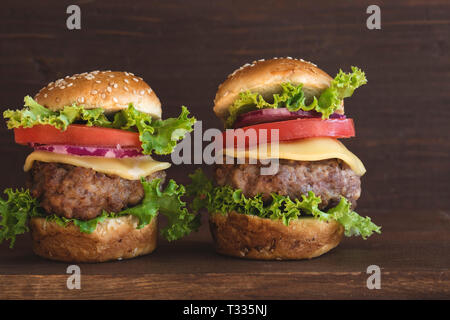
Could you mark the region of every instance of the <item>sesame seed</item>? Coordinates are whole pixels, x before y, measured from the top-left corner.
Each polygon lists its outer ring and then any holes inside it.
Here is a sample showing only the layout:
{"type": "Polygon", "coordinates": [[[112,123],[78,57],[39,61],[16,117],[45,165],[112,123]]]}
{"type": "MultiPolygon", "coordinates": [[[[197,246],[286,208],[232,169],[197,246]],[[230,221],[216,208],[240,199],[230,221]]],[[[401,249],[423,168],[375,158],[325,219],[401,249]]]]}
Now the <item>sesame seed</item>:
{"type": "Polygon", "coordinates": [[[44,94],[44,98],[47,98],[48,95],[46,94],[44,94]]]}
{"type": "Polygon", "coordinates": [[[66,86],[69,87],[70,87],[74,84],[72,83],[70,83],[66,86]]]}
{"type": "Polygon", "coordinates": [[[139,81],[137,78],[133,78],[134,81],[137,82],[139,81]]]}
{"type": "Polygon", "coordinates": [[[129,74],[132,76],[134,76],[134,74],[130,72],[129,74]]]}
{"type": "Polygon", "coordinates": [[[102,82],[99,80],[94,81],[99,84],[102,82]]]}
{"type": "Polygon", "coordinates": [[[49,87],[48,90],[50,91],[54,89],[54,87],[49,87]]]}
{"type": "Polygon", "coordinates": [[[101,98],[104,99],[106,98],[106,94],[104,93],[102,93],[101,98]]]}
{"type": "Polygon", "coordinates": [[[128,79],[124,79],[124,82],[128,84],[129,83],[128,79]]]}
{"type": "Polygon", "coordinates": [[[124,72],[125,75],[128,76],[129,76],[129,73],[128,72],[124,72]]]}
{"type": "Polygon", "coordinates": [[[83,103],[84,101],[84,97],[79,97],[77,100],[78,102],[83,103]]]}
{"type": "Polygon", "coordinates": [[[118,86],[115,82],[113,85],[114,88],[118,88],[118,86]]]}
{"type": "Polygon", "coordinates": [[[110,94],[112,92],[112,88],[108,86],[107,89],[107,90],[110,94]]]}
{"type": "Polygon", "coordinates": [[[140,95],[144,95],[145,93],[144,89],[143,91],[142,89],[140,92],[140,95]]]}
{"type": "Polygon", "coordinates": [[[125,91],[129,91],[127,87],[125,85],[124,88],[125,91]]]}
{"type": "Polygon", "coordinates": [[[109,77],[114,78],[114,75],[109,75],[109,77]]]}
{"type": "Polygon", "coordinates": [[[63,86],[59,86],[60,89],[65,89],[65,86],[61,85],[63,86]]]}
{"type": "Polygon", "coordinates": [[[136,90],[135,90],[133,90],[133,94],[135,94],[136,96],[137,92],[136,90]]]}
{"type": "Polygon", "coordinates": [[[149,87],[147,90],[148,94],[151,94],[152,91],[149,87]]]}
{"type": "Polygon", "coordinates": [[[118,101],[119,100],[115,97],[113,97],[113,101],[117,103],[118,101]]]}
{"type": "Polygon", "coordinates": [[[94,89],[94,90],[91,91],[91,94],[94,95],[98,93],[98,91],[94,89]]]}

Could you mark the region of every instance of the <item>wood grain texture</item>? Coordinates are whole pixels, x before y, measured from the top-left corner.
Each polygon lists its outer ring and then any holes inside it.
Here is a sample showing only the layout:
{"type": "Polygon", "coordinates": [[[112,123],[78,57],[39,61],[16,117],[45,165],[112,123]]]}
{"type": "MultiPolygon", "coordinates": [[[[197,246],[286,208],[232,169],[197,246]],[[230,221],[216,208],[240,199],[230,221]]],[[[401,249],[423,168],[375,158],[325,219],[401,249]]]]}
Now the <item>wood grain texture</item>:
{"type": "MultiPolygon", "coordinates": [[[[35,256],[31,249],[30,239],[26,237],[19,239],[15,249],[11,250],[4,244],[0,246],[0,299],[28,298],[33,299],[326,299],[396,299],[428,298],[450,299],[450,257],[448,253],[450,249],[450,217],[442,212],[418,212],[409,214],[410,222],[405,221],[403,212],[382,215],[379,222],[383,227],[383,234],[364,241],[359,238],[347,238],[335,249],[317,259],[298,261],[259,261],[245,260],[219,255],[214,252],[209,231],[205,228],[176,243],[168,243],[161,239],[159,248],[150,255],[130,260],[97,264],[79,264],[81,271],[81,290],[67,290],[66,283],[69,276],[65,271],[70,264],[50,261],[35,256]],[[381,269],[381,290],[370,290],[366,288],[367,268],[371,265],[378,265],[381,269]]],[[[362,211],[363,215],[372,215],[373,212],[362,211]]]]}
{"type": "Polygon", "coordinates": [[[317,273],[300,272],[280,274],[276,273],[249,273],[244,276],[237,274],[222,273],[200,274],[167,274],[155,276],[150,274],[121,276],[101,275],[90,275],[82,277],[83,284],[81,290],[68,290],[66,286],[67,276],[58,275],[46,276],[39,275],[21,276],[8,276],[0,275],[0,280],[5,287],[14,288],[1,294],[2,299],[82,299],[86,300],[99,299],[120,299],[126,300],[149,299],[179,300],[240,299],[254,300],[269,299],[274,300],[291,299],[436,299],[449,298],[450,272],[444,271],[438,275],[434,272],[391,272],[384,274],[383,279],[386,283],[380,290],[370,290],[365,287],[367,275],[363,273],[317,273]]]}
{"type": "MultiPolygon", "coordinates": [[[[221,127],[212,110],[212,102],[218,85],[236,68],[255,59],[283,56],[300,57],[313,62],[333,76],[341,68],[347,70],[354,64],[366,71],[369,82],[346,101],[346,113],[355,120],[357,138],[344,140],[345,145],[363,161],[368,171],[362,180],[362,194],[357,210],[383,226],[383,234],[367,240],[348,239],[329,254],[311,261],[272,263],[233,259],[213,254],[207,229],[171,245],[164,243],[154,254],[139,259],[98,265],[83,265],[83,290],[75,292],[65,290],[65,264],[49,262],[34,256],[27,236],[19,240],[16,249],[10,251],[5,244],[0,245],[0,298],[203,298],[237,298],[449,298],[449,262],[450,200],[448,189],[450,174],[450,132],[448,124],[450,113],[450,67],[449,50],[450,28],[450,3],[446,0],[358,1],[205,1],[77,1],[82,10],[82,30],[70,31],[66,29],[66,7],[74,2],[51,0],[35,2],[5,0],[0,11],[0,110],[21,107],[24,95],[32,95],[49,82],[70,74],[99,69],[126,70],[142,76],[157,93],[163,104],[163,117],[179,115],[180,105],[186,105],[197,118],[203,120],[203,128],[221,127]],[[365,289],[366,269],[369,264],[379,264],[383,271],[382,291],[365,289]],[[382,30],[371,31],[366,28],[366,6],[379,3],[382,11],[382,30]]],[[[21,169],[29,149],[14,144],[12,132],[0,125],[0,188],[23,186],[26,178],[21,169]]],[[[184,184],[188,181],[187,174],[197,166],[172,166],[167,175],[184,184]]]]}

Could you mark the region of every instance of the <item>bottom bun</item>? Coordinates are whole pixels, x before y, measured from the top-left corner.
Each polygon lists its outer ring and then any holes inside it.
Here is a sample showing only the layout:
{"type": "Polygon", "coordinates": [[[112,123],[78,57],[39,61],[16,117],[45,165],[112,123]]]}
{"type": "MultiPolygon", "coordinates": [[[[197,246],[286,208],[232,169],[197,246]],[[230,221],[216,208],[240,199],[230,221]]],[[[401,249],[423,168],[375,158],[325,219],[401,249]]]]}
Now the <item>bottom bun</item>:
{"type": "Polygon", "coordinates": [[[33,242],[33,249],[36,254],[42,257],[54,260],[69,262],[102,262],[112,260],[118,260],[127,259],[150,253],[156,248],[157,242],[157,217],[153,218],[150,224],[141,229],[136,229],[139,220],[133,216],[129,215],[116,218],[108,218],[98,224],[96,229],[93,233],[89,234],[81,232],[78,227],[71,223],[65,227],[59,225],[53,221],[48,221],[44,218],[32,218],[30,221],[30,226],[33,242]]]}
{"type": "Polygon", "coordinates": [[[242,258],[270,260],[286,260],[309,259],[319,256],[329,251],[337,246],[343,238],[344,228],[337,221],[322,221],[312,218],[303,218],[290,221],[289,226],[284,225],[280,220],[274,220],[232,212],[225,215],[219,213],[210,215],[210,228],[215,244],[218,253],[242,258]]]}

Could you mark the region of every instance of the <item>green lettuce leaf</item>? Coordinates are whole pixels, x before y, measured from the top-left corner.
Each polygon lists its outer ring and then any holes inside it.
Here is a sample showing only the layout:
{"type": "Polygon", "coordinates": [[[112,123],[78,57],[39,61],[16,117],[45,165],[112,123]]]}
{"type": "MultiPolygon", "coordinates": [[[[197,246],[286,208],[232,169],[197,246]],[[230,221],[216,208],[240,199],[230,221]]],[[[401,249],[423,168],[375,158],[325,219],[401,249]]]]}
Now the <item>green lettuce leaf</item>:
{"type": "Polygon", "coordinates": [[[168,224],[165,228],[161,229],[161,233],[166,239],[170,241],[178,239],[187,235],[194,230],[197,230],[200,225],[199,217],[189,213],[186,207],[186,203],[181,200],[181,196],[185,195],[185,190],[184,186],[176,184],[175,180],[170,180],[166,188],[161,191],[159,178],[148,182],[144,179],[141,180],[144,188],[145,195],[141,204],[123,211],[119,214],[130,214],[138,217],[140,222],[137,228],[141,228],[149,223],[153,217],[160,213],[164,215],[168,218],[168,224]]]}
{"type": "Polygon", "coordinates": [[[0,244],[5,240],[10,240],[10,249],[14,246],[17,234],[19,235],[29,231],[28,222],[29,217],[40,215],[38,207],[37,200],[31,196],[29,190],[18,189],[14,191],[10,187],[3,192],[8,196],[6,200],[0,198],[0,244]]]}
{"type": "Polygon", "coordinates": [[[316,111],[322,113],[322,118],[326,119],[335,111],[341,106],[343,99],[352,96],[354,90],[363,85],[367,83],[367,78],[366,80],[365,74],[362,70],[356,67],[352,66],[352,73],[344,73],[341,69],[332,81],[329,88],[322,92],[319,98],[317,108],[316,106],[316,111]]]}
{"type": "Polygon", "coordinates": [[[260,195],[250,198],[245,197],[240,189],[233,189],[228,186],[223,186],[213,187],[212,183],[199,168],[194,174],[190,175],[192,182],[187,188],[187,195],[193,197],[191,208],[195,211],[205,207],[210,214],[215,214],[220,213],[225,214],[234,211],[244,214],[252,215],[273,220],[281,220],[287,227],[291,221],[302,217],[309,216],[325,221],[335,220],[342,224],[344,228],[346,236],[361,236],[365,239],[374,233],[381,233],[381,228],[373,223],[369,217],[361,217],[356,212],[351,210],[351,204],[346,198],[342,197],[338,205],[325,212],[318,208],[322,200],[311,191],[306,195],[302,195],[301,199],[292,200],[287,196],[271,193],[272,198],[271,201],[265,203],[260,195]]]}
{"type": "Polygon", "coordinates": [[[360,235],[365,239],[370,236],[374,232],[381,233],[381,227],[377,226],[371,221],[370,217],[362,217],[355,212],[350,209],[350,204],[345,198],[341,198],[339,204],[335,207],[330,209],[327,213],[329,215],[328,218],[336,220],[344,226],[346,236],[356,236],[360,235]]]}
{"type": "Polygon", "coordinates": [[[104,110],[100,108],[86,110],[81,106],[73,105],[64,107],[63,110],[57,111],[52,111],[39,104],[29,96],[24,97],[24,108],[19,110],[8,110],[4,111],[3,115],[5,119],[8,119],[7,124],[8,129],[11,129],[21,127],[29,128],[35,125],[51,125],[61,130],[66,130],[68,125],[78,121],[84,121],[87,125],[94,126],[108,126],[110,122],[104,114],[104,110]]]}
{"type": "Polygon", "coordinates": [[[182,106],[182,111],[178,118],[170,118],[163,120],[154,120],[152,123],[153,134],[143,128],[142,132],[138,125],[138,127],[140,134],[140,139],[145,154],[149,154],[153,149],[156,154],[162,155],[163,154],[170,154],[176,146],[177,142],[183,138],[187,133],[193,131],[193,126],[196,121],[194,117],[188,118],[189,112],[185,106],[182,106]]]}
{"type": "Polygon", "coordinates": [[[185,188],[174,181],[170,180],[166,188],[161,191],[160,184],[160,179],[155,179],[149,182],[144,179],[140,179],[144,189],[144,198],[141,204],[134,207],[125,209],[117,213],[111,213],[104,211],[98,217],[88,220],[70,219],[54,215],[45,215],[45,212],[41,209],[37,200],[31,196],[29,190],[18,190],[6,189],[7,199],[5,200],[0,198],[0,244],[5,240],[10,240],[10,249],[14,246],[16,236],[29,231],[28,222],[31,217],[45,217],[48,221],[52,221],[65,228],[70,222],[78,227],[81,232],[89,234],[95,231],[98,224],[109,218],[115,218],[127,215],[132,215],[138,218],[138,224],[137,228],[142,228],[149,224],[158,213],[165,215],[168,219],[168,224],[165,228],[161,229],[161,234],[170,241],[176,240],[187,235],[191,232],[198,229],[200,225],[200,215],[191,214],[186,207],[186,203],[180,199],[185,193],[185,188]]]}
{"type": "Polygon", "coordinates": [[[262,95],[248,91],[242,92],[229,108],[229,115],[224,126],[231,128],[239,115],[253,110],[271,108],[286,108],[290,111],[296,111],[300,110],[307,111],[314,110],[322,114],[322,118],[326,119],[338,109],[340,108],[343,99],[351,96],[355,89],[367,83],[365,73],[360,69],[356,67],[351,67],[352,73],[345,73],[341,70],[331,82],[330,87],[323,91],[319,97],[313,97],[312,103],[306,104],[306,98],[303,89],[303,83],[296,86],[290,83],[285,83],[281,84],[281,93],[274,94],[270,102],[265,100],[262,95]]]}
{"type": "Polygon", "coordinates": [[[209,209],[208,205],[212,202],[210,198],[213,190],[214,189],[212,181],[199,169],[192,174],[188,176],[191,178],[191,182],[186,188],[186,195],[192,200],[190,204],[191,209],[195,212],[198,212],[201,208],[205,208],[209,209]]]}
{"type": "Polygon", "coordinates": [[[86,125],[134,131],[139,132],[139,137],[142,144],[143,154],[151,155],[154,152],[159,155],[170,154],[176,146],[177,142],[183,138],[185,134],[193,130],[193,125],[196,121],[195,117],[189,117],[189,112],[185,106],[182,106],[182,110],[179,118],[169,118],[165,120],[154,119],[149,115],[139,111],[131,104],[127,108],[116,113],[112,122],[107,118],[102,108],[86,109],[82,106],[77,105],[65,106],[61,111],[52,111],[39,104],[29,96],[26,96],[24,100],[24,108],[19,110],[8,110],[4,111],[3,115],[7,122],[8,129],[23,127],[28,128],[38,125],[51,125],[61,130],[66,130],[69,125],[75,123],[82,123],[86,125]]]}
{"type": "Polygon", "coordinates": [[[68,219],[69,218],[62,217],[55,215],[51,215],[45,216],[45,214],[41,215],[41,217],[45,217],[47,221],[52,221],[65,228],[69,223],[72,223],[79,228],[80,232],[89,234],[95,231],[97,224],[102,222],[108,218],[115,218],[119,216],[115,214],[103,211],[101,215],[95,218],[88,220],[80,220],[72,218],[68,219]]]}

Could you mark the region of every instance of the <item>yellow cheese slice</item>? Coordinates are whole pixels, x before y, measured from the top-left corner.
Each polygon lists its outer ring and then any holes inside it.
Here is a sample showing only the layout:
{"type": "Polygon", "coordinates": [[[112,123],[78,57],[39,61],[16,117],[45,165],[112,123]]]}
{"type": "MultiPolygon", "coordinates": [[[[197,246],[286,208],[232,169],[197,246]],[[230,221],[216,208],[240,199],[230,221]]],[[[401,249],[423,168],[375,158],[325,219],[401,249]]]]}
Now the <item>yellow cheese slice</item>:
{"type": "Polygon", "coordinates": [[[311,138],[292,141],[283,141],[278,143],[278,153],[277,150],[277,145],[265,144],[252,147],[247,150],[235,150],[232,148],[224,149],[223,153],[229,157],[240,158],[265,159],[275,158],[302,161],[315,161],[335,158],[340,159],[347,164],[357,175],[362,176],[367,171],[359,158],[348,150],[340,141],[332,138],[320,137],[322,138],[311,138]]]}
{"type": "Polygon", "coordinates": [[[32,167],[34,161],[53,162],[68,164],[80,167],[88,168],[100,172],[107,174],[113,174],[128,180],[137,180],[153,173],[159,171],[169,168],[171,164],[167,162],[159,162],[154,160],[149,156],[136,157],[120,158],[122,159],[90,156],[77,156],[64,154],[60,154],[46,151],[34,151],[26,159],[24,167],[24,171],[29,171],[32,167]]]}

